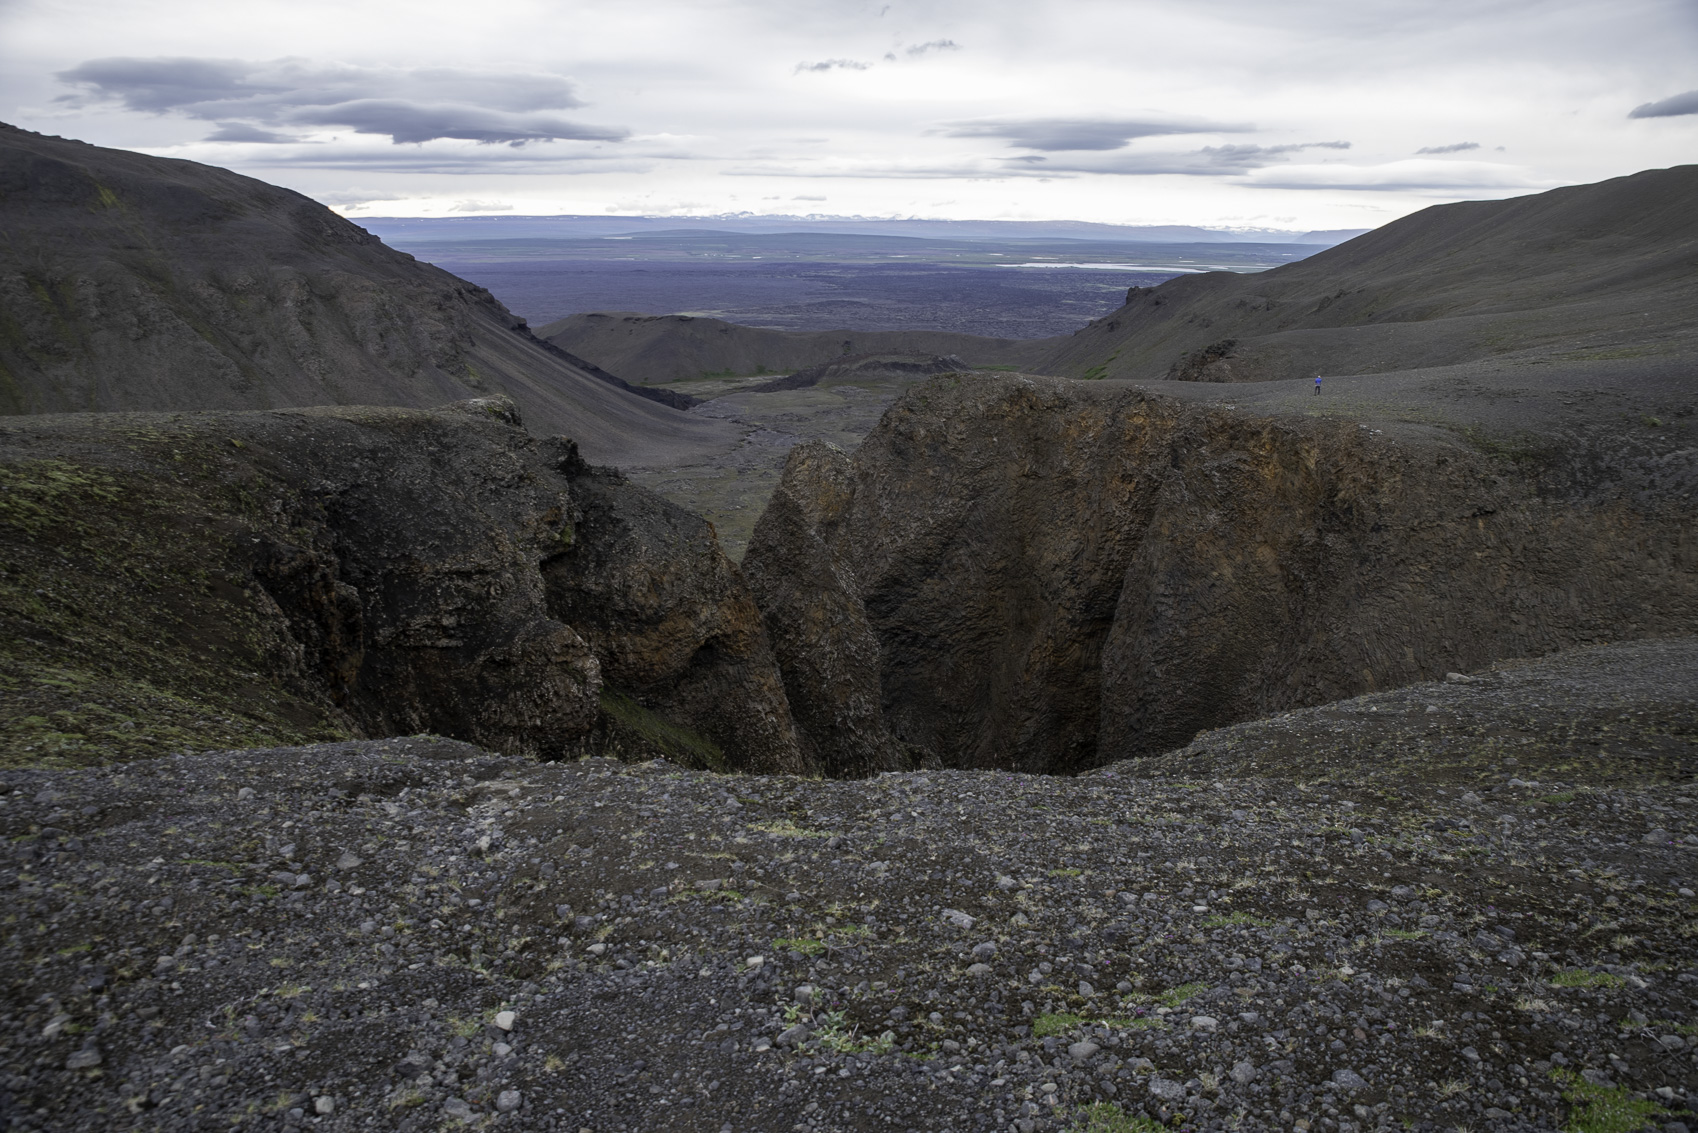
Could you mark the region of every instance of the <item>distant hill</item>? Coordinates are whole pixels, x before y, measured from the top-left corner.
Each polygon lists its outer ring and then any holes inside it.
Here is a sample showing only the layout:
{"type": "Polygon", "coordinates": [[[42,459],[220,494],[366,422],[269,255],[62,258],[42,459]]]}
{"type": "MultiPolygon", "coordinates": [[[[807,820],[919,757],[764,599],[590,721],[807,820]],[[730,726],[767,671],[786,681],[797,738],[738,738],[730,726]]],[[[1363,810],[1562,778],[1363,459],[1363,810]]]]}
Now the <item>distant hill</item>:
{"type": "Polygon", "coordinates": [[[1053,344],[1035,366],[1038,371],[1076,377],[1252,381],[1334,374],[1377,373],[1466,362],[1507,355],[1577,359],[1680,353],[1698,345],[1698,166],[1680,166],[1503,201],[1458,203],[1433,207],[1297,262],[1254,275],[1214,272],[1177,278],[1153,288],[1135,288],[1124,308],[1053,344]]]}
{"type": "Polygon", "coordinates": [[[847,355],[954,355],[973,366],[1021,366],[1053,350],[1054,339],[1017,340],[928,331],[844,331],[790,332],[742,326],[717,319],[682,315],[647,315],[615,312],[574,315],[545,325],[536,332],[551,343],[635,382],[662,383],[716,376],[780,374],[827,363],[847,355]]]}
{"type": "Polygon", "coordinates": [[[1368,230],[1356,229],[1305,232],[1273,229],[1228,229],[1181,225],[1120,225],[1079,221],[1032,221],[892,219],[839,216],[673,216],[493,215],[425,218],[361,217],[362,226],[386,239],[430,242],[562,239],[693,231],[731,233],[807,233],[922,238],[957,241],[1081,240],[1095,242],[1178,244],[1205,243],[1283,243],[1336,244],[1368,230]]]}
{"type": "Polygon", "coordinates": [[[429,406],[500,391],[517,401],[532,432],[569,434],[595,462],[644,463],[681,447],[724,443],[728,426],[686,416],[590,374],[541,341],[486,290],[387,247],[367,232],[300,194],[214,167],[110,149],[0,126],[0,415],[89,410],[248,409],[347,404],[429,406]]]}

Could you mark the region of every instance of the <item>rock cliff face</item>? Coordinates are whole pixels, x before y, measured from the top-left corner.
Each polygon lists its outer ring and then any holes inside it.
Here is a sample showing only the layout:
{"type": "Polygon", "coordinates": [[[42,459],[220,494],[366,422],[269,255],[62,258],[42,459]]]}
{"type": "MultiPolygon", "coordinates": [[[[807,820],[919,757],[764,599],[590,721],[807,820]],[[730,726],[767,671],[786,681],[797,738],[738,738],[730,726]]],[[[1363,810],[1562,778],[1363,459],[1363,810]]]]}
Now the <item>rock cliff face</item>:
{"type": "Polygon", "coordinates": [[[898,401],[851,460],[799,449],[743,563],[764,608],[800,723],[828,767],[868,766],[868,751],[886,750],[871,707],[859,707],[852,727],[819,726],[833,704],[879,702],[890,733],[956,766],[1068,771],[1181,745],[1200,729],[1588,642],[1690,631],[1698,624],[1698,541],[1690,522],[1693,450],[1676,438],[1601,477],[1583,444],[1537,468],[1431,428],[1385,437],[1355,421],[1264,415],[1150,396],[1134,388],[1021,377],[937,378],[898,401]],[[844,672],[823,671],[849,641],[862,662],[844,672]]]}
{"type": "Polygon", "coordinates": [[[138,410],[245,409],[354,404],[425,407],[479,395],[510,395],[538,434],[571,434],[597,462],[637,463],[681,445],[726,443],[723,423],[695,420],[600,378],[536,337],[486,290],[396,250],[318,203],[291,191],[213,167],[93,146],[0,126],[0,414],[138,410]]]}
{"type": "Polygon", "coordinates": [[[754,603],[701,520],[616,477],[587,467],[570,441],[532,439],[506,399],[483,399],[436,411],[371,408],[232,413],[55,415],[9,419],[0,430],[0,614],[5,630],[0,670],[9,694],[0,718],[0,745],[12,759],[158,753],[146,744],[249,744],[273,739],[434,732],[514,753],[551,757],[583,749],[606,721],[605,674],[615,674],[637,734],[656,728],[715,736],[722,765],[789,771],[804,769],[754,603]],[[726,729],[728,702],[765,728],[726,729]]]}
{"type": "Polygon", "coordinates": [[[880,702],[880,643],[868,624],[848,545],[847,510],[853,499],[853,470],[848,456],[828,443],[815,441],[791,448],[780,485],[757,524],[744,572],[763,614],[776,651],[801,741],[810,758],[832,777],[860,777],[909,766],[908,756],[886,727],[880,702]]]}
{"type": "Polygon", "coordinates": [[[611,477],[582,471],[569,481],[580,514],[572,547],[543,564],[549,611],[586,637],[599,660],[615,716],[627,700],[672,720],[686,722],[708,742],[694,747],[709,764],[802,772],[815,766],[803,756],[757,605],[737,571],[721,551],[710,523],[654,494],[611,477]]]}

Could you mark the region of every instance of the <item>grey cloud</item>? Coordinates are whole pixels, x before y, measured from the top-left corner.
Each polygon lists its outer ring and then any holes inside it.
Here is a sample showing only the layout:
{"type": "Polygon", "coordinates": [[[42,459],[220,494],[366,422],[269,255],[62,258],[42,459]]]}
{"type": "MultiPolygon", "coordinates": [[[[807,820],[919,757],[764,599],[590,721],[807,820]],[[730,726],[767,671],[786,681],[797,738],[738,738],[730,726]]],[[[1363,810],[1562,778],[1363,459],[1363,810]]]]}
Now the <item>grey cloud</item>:
{"type": "Polygon", "coordinates": [[[1418,155],[1437,155],[1469,151],[1481,148],[1478,142],[1463,142],[1439,146],[1424,147],[1414,152],[1418,155]]]}
{"type": "MultiPolygon", "coordinates": [[[[127,109],[159,113],[188,106],[248,99],[277,90],[249,82],[255,66],[236,60],[116,57],[91,60],[55,75],[60,81],[86,88],[95,99],[119,99],[127,109]]],[[[77,95],[60,96],[60,102],[80,101],[77,95]]]]}
{"type": "Polygon", "coordinates": [[[112,57],[88,61],[56,76],[82,91],[62,101],[117,101],[127,108],[159,114],[174,113],[220,123],[209,141],[288,141],[266,127],[298,125],[343,126],[360,133],[388,134],[396,144],[446,138],[510,144],[559,139],[612,141],[627,137],[627,131],[577,124],[543,113],[581,106],[571,82],[558,75],[509,71],[321,65],[293,58],[259,63],[221,59],[112,57]]]}
{"type": "Polygon", "coordinates": [[[449,208],[449,212],[471,213],[513,211],[514,206],[510,203],[490,201],[462,200],[457,202],[449,208]]]}
{"type": "Polygon", "coordinates": [[[1022,155],[1006,160],[1005,168],[1054,173],[1091,173],[1121,175],[1175,175],[1223,177],[1239,175],[1276,164],[1286,155],[1316,148],[1346,150],[1352,146],[1348,141],[1307,142],[1266,146],[1244,144],[1207,147],[1188,153],[1106,153],[1099,157],[1082,156],[1056,160],[1040,155],[1022,155]]]}
{"type": "Polygon", "coordinates": [[[795,73],[810,72],[825,72],[835,69],[853,70],[862,71],[870,69],[872,64],[855,60],[839,58],[810,63],[805,62],[796,64],[795,73]]]}
{"type": "Polygon", "coordinates": [[[1630,112],[1629,118],[1637,118],[1665,117],[1698,114],[1698,89],[1675,95],[1660,101],[1640,105],[1630,112]]]}
{"type": "Polygon", "coordinates": [[[266,130],[240,122],[223,122],[218,124],[218,129],[203,140],[211,142],[224,142],[279,144],[299,142],[299,138],[266,130]]]}
{"type": "Polygon", "coordinates": [[[960,46],[950,39],[938,39],[906,48],[905,53],[910,56],[920,56],[932,51],[948,51],[961,50],[960,46]]]}
{"type": "Polygon", "coordinates": [[[1155,136],[1244,131],[1250,126],[1209,124],[1154,120],[1041,118],[1037,119],[989,119],[948,124],[946,135],[953,137],[993,137],[1009,139],[1009,146],[1044,151],[1104,151],[1124,148],[1132,139],[1155,136]]]}
{"type": "Polygon", "coordinates": [[[1349,141],[1330,141],[1324,142],[1285,144],[1265,147],[1251,144],[1204,147],[1198,152],[1207,159],[1210,164],[1225,169],[1249,169],[1260,168],[1271,163],[1271,159],[1287,154],[1314,148],[1346,150],[1352,146],[1349,141]]]}
{"type": "Polygon", "coordinates": [[[620,141],[628,132],[582,125],[547,115],[519,114],[451,104],[420,105],[398,100],[367,99],[327,107],[296,110],[288,116],[289,122],[306,125],[345,126],[360,134],[389,135],[394,144],[419,143],[441,138],[519,145],[532,141],[564,140],[620,141]]]}

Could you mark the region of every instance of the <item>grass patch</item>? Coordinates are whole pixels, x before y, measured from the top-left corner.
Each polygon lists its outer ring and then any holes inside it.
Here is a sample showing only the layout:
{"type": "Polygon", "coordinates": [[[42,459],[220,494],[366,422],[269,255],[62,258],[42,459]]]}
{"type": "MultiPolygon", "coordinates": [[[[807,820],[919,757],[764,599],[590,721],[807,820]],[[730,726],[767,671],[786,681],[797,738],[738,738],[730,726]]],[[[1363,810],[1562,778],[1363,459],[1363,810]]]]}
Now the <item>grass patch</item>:
{"type": "Polygon", "coordinates": [[[1271,927],[1275,922],[1271,920],[1254,916],[1243,912],[1235,912],[1230,914],[1210,916],[1201,923],[1203,928],[1216,928],[1243,925],[1258,927],[1271,927]]]}
{"type": "Polygon", "coordinates": [[[1587,989],[1602,988],[1614,989],[1625,986],[1626,981],[1621,977],[1606,973],[1594,972],[1578,969],[1570,969],[1554,975],[1549,981],[1554,987],[1587,989]]]}
{"type": "Polygon", "coordinates": [[[1564,1133],[1635,1133],[1671,1111],[1651,1101],[1634,1097],[1625,1088],[1598,1086],[1569,1071],[1558,1069],[1552,1071],[1550,1077],[1562,1087],[1562,1097],[1573,1107],[1563,1127],[1564,1133]]]}
{"type": "Polygon", "coordinates": [[[781,837],[804,838],[829,838],[829,833],[810,830],[798,826],[787,817],[748,824],[747,829],[758,832],[766,833],[781,837]]]}
{"type": "Polygon", "coordinates": [[[1039,1039],[1065,1033],[1088,1021],[1084,1016],[1068,1013],[1046,1013],[1035,1017],[1032,1027],[1032,1038],[1039,1039]]]}
{"type": "Polygon", "coordinates": [[[1576,790],[1569,790],[1539,797],[1538,802],[1555,805],[1563,804],[1574,801],[1578,796],[1580,792],[1576,790]]]}
{"type": "Polygon", "coordinates": [[[722,750],[711,740],[690,728],[675,722],[639,704],[628,696],[604,686],[600,696],[600,708],[609,726],[610,740],[621,738],[638,741],[634,744],[646,757],[648,749],[656,749],[670,761],[692,769],[724,772],[729,767],[722,750]],[[617,738],[619,732],[626,734],[617,738]]]}
{"type": "Polygon", "coordinates": [[[870,1052],[881,1055],[890,1053],[894,1049],[895,1037],[894,1032],[886,1031],[875,1037],[867,1038],[860,1036],[857,1028],[848,1023],[846,1012],[841,1011],[820,1013],[816,1018],[812,1039],[824,1048],[842,1053],[870,1052]]]}
{"type": "Polygon", "coordinates": [[[1128,1114],[1117,1105],[1109,1102],[1098,1102],[1079,1109],[1070,1116],[1070,1124],[1066,1127],[1067,1133],[1162,1133],[1166,1127],[1141,1114],[1128,1114]]]}
{"type": "Polygon", "coordinates": [[[794,951],[810,956],[819,955],[827,949],[824,941],[810,938],[775,938],[772,943],[774,948],[783,951],[794,951]]]}
{"type": "Polygon", "coordinates": [[[1155,995],[1152,1001],[1161,1006],[1176,1008],[1193,996],[1207,989],[1208,984],[1200,982],[1193,982],[1173,988],[1155,995]]]}
{"type": "Polygon", "coordinates": [[[1390,939],[1402,941],[1411,941],[1421,939],[1427,936],[1426,932],[1418,930],[1386,929],[1383,935],[1390,939]]]}
{"type": "Polygon", "coordinates": [[[1053,877],[1061,877],[1072,878],[1081,876],[1083,871],[1077,868],[1061,868],[1048,871],[1048,876],[1053,877]]]}

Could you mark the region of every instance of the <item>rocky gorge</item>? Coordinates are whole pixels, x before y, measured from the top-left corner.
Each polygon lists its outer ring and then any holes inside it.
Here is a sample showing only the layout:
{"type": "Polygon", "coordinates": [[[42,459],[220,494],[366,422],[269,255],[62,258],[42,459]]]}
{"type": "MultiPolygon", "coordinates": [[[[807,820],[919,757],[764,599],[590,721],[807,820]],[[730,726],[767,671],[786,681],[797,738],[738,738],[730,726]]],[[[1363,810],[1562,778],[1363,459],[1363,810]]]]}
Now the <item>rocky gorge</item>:
{"type": "Polygon", "coordinates": [[[449,277],[363,241],[347,222],[313,237],[314,204],[229,174],[12,132],[0,148],[8,223],[80,235],[3,264],[12,414],[0,419],[0,977],[0,1115],[15,1129],[512,1129],[777,1131],[1548,1130],[1685,1133],[1697,1077],[1693,796],[1698,792],[1698,425],[1689,355],[1673,348],[1606,356],[1545,351],[1330,378],[1324,394],[1287,380],[1181,380],[1087,380],[920,365],[851,452],[641,396],[595,365],[552,353],[479,295],[411,316],[449,277]],[[739,566],[709,522],[602,462],[707,460],[728,435],[789,453],[739,566]],[[232,225],[321,258],[280,271],[313,296],[251,319],[209,249],[232,225]],[[356,374],[388,404],[326,404],[302,382],[318,371],[356,374]],[[319,346],[280,362],[297,331],[319,346]]]}

